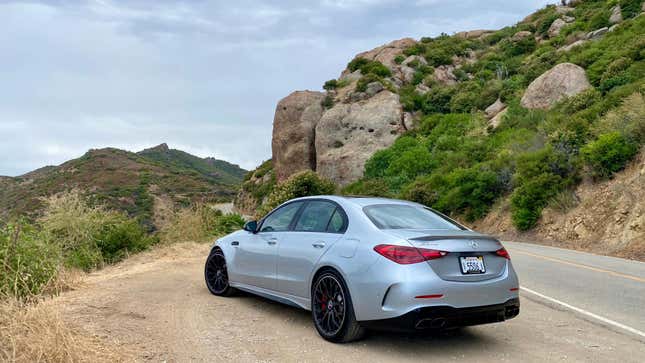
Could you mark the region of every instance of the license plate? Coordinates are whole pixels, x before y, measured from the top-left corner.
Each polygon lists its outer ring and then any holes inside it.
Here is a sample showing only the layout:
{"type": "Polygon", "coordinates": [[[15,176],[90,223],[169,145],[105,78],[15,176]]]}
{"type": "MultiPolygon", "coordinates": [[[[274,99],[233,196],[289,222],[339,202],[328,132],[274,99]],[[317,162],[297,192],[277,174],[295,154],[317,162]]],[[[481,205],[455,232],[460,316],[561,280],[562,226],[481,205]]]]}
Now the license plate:
{"type": "Polygon", "coordinates": [[[460,262],[462,274],[478,274],[485,273],[485,268],[483,258],[482,256],[467,256],[465,257],[460,257],[460,262]]]}

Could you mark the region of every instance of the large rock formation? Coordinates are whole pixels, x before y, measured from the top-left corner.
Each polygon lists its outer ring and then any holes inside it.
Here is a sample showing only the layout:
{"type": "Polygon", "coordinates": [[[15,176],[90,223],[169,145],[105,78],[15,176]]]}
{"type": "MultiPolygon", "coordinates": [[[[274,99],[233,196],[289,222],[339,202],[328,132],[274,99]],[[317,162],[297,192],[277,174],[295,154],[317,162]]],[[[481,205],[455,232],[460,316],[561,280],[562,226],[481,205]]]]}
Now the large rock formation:
{"type": "Polygon", "coordinates": [[[528,87],[521,100],[521,106],[533,109],[544,109],[548,108],[557,102],[567,97],[573,96],[591,87],[584,69],[572,63],[562,63],[557,65],[534,80],[528,87]]]}
{"type": "Polygon", "coordinates": [[[315,169],[316,159],[314,143],[316,125],[322,116],[323,110],[321,103],[325,96],[323,92],[297,91],[279,101],[274,117],[272,145],[274,166],[276,171],[276,177],[278,181],[284,180],[289,176],[299,171],[315,169]]]}
{"type": "Polygon", "coordinates": [[[365,163],[375,152],[392,144],[398,135],[404,131],[403,120],[403,115],[398,95],[387,91],[382,91],[362,103],[338,104],[326,111],[316,127],[316,171],[322,176],[330,179],[340,185],[345,185],[362,177],[365,163]]]}
{"type": "MultiPolygon", "coordinates": [[[[362,53],[357,54],[354,58],[364,58],[370,60],[375,60],[380,62],[384,65],[392,70],[398,66],[394,59],[398,55],[405,49],[417,43],[413,38],[404,38],[393,41],[387,44],[362,53]]],[[[346,69],[341,76],[342,77],[350,72],[346,69]]]]}

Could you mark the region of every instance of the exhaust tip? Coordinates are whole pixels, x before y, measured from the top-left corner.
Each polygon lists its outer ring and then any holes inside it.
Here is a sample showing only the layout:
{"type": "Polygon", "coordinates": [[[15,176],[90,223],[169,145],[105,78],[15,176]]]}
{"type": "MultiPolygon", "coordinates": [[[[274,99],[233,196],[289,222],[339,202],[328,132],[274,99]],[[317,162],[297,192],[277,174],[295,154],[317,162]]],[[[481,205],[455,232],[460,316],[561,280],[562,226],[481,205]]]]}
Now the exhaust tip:
{"type": "Polygon", "coordinates": [[[432,319],[422,319],[417,322],[416,327],[418,329],[439,329],[443,328],[447,325],[447,321],[443,318],[436,318],[432,319]]]}

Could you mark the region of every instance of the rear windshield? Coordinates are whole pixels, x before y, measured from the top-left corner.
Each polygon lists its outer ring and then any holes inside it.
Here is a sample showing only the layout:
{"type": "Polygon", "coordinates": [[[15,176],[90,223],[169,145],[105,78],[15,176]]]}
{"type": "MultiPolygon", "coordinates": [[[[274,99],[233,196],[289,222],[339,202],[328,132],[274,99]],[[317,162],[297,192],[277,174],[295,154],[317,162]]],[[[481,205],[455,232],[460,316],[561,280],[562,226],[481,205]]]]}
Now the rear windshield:
{"type": "Polygon", "coordinates": [[[427,208],[400,204],[383,204],[369,206],[362,208],[364,212],[375,225],[380,229],[427,229],[450,230],[463,230],[464,228],[446,217],[427,208]]]}

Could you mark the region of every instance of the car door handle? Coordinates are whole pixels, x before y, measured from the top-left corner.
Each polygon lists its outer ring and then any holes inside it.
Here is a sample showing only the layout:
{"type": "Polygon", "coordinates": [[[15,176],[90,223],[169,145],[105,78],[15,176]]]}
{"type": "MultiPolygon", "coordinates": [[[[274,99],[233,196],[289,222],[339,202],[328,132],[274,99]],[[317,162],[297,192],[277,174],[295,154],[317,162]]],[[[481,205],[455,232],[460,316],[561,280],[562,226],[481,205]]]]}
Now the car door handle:
{"type": "Polygon", "coordinates": [[[239,246],[239,241],[234,241],[230,243],[232,244],[230,245],[235,246],[239,246]]]}
{"type": "Polygon", "coordinates": [[[316,242],[311,244],[313,245],[312,246],[316,248],[321,248],[325,247],[325,243],[323,242],[316,242]]]}
{"type": "Polygon", "coordinates": [[[277,242],[277,238],[269,238],[271,239],[267,240],[267,244],[271,245],[275,245],[277,242]]]}

